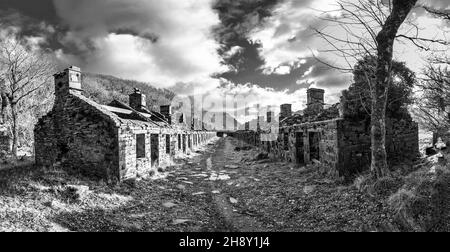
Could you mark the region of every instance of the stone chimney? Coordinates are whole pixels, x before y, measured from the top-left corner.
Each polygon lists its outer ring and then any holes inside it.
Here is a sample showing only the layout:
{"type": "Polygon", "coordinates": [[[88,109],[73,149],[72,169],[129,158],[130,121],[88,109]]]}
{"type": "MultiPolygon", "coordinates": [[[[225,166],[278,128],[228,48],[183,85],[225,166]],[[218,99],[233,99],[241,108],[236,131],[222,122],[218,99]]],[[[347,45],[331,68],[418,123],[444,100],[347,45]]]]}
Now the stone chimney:
{"type": "Polygon", "coordinates": [[[324,95],[325,91],[322,89],[316,89],[312,88],[307,90],[307,109],[308,113],[317,114],[324,110],[324,95]]]}
{"type": "Polygon", "coordinates": [[[57,100],[64,99],[67,95],[72,94],[76,94],[81,95],[82,89],[81,85],[82,81],[81,69],[75,66],[71,66],[63,71],[54,75],[55,85],[55,95],[57,100]]]}
{"type": "Polygon", "coordinates": [[[279,119],[280,122],[286,118],[290,117],[291,115],[292,117],[292,105],[290,104],[284,104],[280,106],[280,112],[281,110],[280,114],[279,119]]]}
{"type": "Polygon", "coordinates": [[[250,122],[245,122],[245,131],[249,131],[250,129],[250,122]]]}
{"type": "Polygon", "coordinates": [[[274,112],[272,111],[268,111],[267,114],[267,123],[269,123],[269,124],[273,122],[275,118],[274,112]]]}
{"type": "Polygon", "coordinates": [[[160,106],[160,112],[165,118],[169,123],[170,124],[172,124],[172,109],[170,105],[162,105],[164,106],[160,106]]]}
{"type": "Polygon", "coordinates": [[[146,109],[146,95],[142,94],[140,90],[136,88],[135,88],[133,93],[129,95],[129,106],[138,111],[142,111],[146,109]]]}

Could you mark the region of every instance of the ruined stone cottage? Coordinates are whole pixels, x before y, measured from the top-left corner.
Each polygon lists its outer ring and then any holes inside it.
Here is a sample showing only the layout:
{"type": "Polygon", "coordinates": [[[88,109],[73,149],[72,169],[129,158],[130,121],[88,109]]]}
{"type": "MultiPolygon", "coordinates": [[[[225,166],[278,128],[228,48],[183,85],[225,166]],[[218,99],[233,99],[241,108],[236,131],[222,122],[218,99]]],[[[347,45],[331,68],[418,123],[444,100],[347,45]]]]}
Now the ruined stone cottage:
{"type": "MultiPolygon", "coordinates": [[[[333,176],[348,179],[359,173],[369,169],[371,158],[370,120],[355,120],[346,117],[343,107],[338,104],[325,108],[324,95],[324,90],[318,89],[308,89],[307,94],[307,106],[303,113],[292,113],[292,106],[288,104],[281,105],[279,132],[249,131],[250,130],[236,132],[234,136],[250,144],[255,145],[265,150],[273,157],[286,161],[304,165],[314,163],[318,163],[325,172],[333,176]],[[271,133],[279,136],[268,142],[261,135],[271,133]]],[[[387,118],[386,129],[386,148],[388,155],[388,160],[391,165],[402,162],[413,160],[419,156],[419,141],[418,124],[409,116],[404,118],[387,118]]]]}
{"type": "Polygon", "coordinates": [[[160,112],[151,111],[147,109],[145,95],[136,89],[129,97],[129,104],[125,104],[116,100],[107,105],[102,105],[95,102],[82,95],[82,74],[80,69],[76,67],[71,67],[55,75],[55,101],[53,109],[45,116],[39,120],[35,128],[35,152],[36,164],[42,166],[51,166],[58,164],[68,170],[110,182],[121,181],[142,176],[146,176],[160,167],[168,166],[176,155],[185,153],[196,147],[205,143],[216,134],[212,132],[202,131],[195,131],[184,125],[173,123],[170,106],[162,106],[160,112]]]}

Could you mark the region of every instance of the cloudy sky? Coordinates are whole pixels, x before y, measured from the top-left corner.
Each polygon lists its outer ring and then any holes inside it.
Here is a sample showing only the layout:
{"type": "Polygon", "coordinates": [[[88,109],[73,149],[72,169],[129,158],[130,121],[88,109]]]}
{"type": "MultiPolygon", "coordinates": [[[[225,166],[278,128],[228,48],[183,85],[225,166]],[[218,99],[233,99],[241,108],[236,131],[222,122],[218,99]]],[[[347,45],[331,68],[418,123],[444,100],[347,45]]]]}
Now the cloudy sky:
{"type": "MultiPolygon", "coordinates": [[[[350,84],[349,76],[322,66],[312,56],[312,52],[317,52],[328,46],[309,29],[327,26],[326,22],[318,18],[320,11],[337,9],[334,0],[137,0],[0,0],[0,36],[16,35],[28,42],[54,55],[62,66],[77,65],[86,71],[105,74],[147,82],[157,87],[169,88],[181,94],[208,92],[219,98],[223,93],[240,94],[251,94],[255,101],[267,105],[278,105],[282,103],[294,103],[294,109],[301,109],[305,104],[306,88],[315,87],[327,89],[326,103],[338,102],[340,91],[350,84]]],[[[438,37],[448,30],[448,24],[434,18],[419,8],[414,11],[413,18],[419,25],[424,36],[438,37]]],[[[424,53],[404,42],[396,48],[396,59],[406,61],[413,70],[420,71],[424,64],[424,53]]],[[[422,3],[441,9],[449,8],[449,0],[423,0],[422,3]]]]}

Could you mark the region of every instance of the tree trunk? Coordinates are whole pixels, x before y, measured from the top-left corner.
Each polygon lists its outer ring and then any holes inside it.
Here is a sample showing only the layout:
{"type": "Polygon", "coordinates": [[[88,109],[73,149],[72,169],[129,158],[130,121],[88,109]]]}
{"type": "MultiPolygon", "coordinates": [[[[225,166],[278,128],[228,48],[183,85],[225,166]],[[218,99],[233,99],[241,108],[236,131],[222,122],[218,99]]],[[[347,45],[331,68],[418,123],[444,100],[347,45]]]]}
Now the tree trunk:
{"type": "Polygon", "coordinates": [[[371,129],[372,153],[371,173],[377,178],[383,177],[387,175],[389,170],[387,160],[387,154],[385,146],[386,140],[386,115],[386,109],[387,95],[385,90],[383,93],[383,90],[377,89],[380,93],[374,100],[373,98],[372,106],[371,129]]]}
{"type": "Polygon", "coordinates": [[[5,118],[6,109],[8,104],[7,101],[7,96],[3,88],[4,80],[1,80],[0,83],[0,119],[0,124],[5,124],[6,121],[5,118]]]}
{"type": "Polygon", "coordinates": [[[18,155],[18,133],[17,116],[16,105],[15,103],[11,103],[10,105],[11,109],[12,125],[12,152],[13,156],[17,161],[18,155]]]}
{"type": "Polygon", "coordinates": [[[0,124],[5,124],[5,115],[7,104],[7,98],[4,92],[0,91],[1,106],[0,111],[0,124]]]}
{"type": "Polygon", "coordinates": [[[376,71],[376,81],[375,85],[372,89],[372,125],[371,130],[372,152],[371,169],[372,175],[378,178],[388,175],[389,171],[387,161],[387,156],[385,144],[386,142],[386,107],[388,95],[387,93],[391,80],[391,70],[393,55],[394,42],[400,27],[407,17],[413,7],[414,7],[418,0],[392,0],[393,7],[390,15],[383,26],[376,39],[377,43],[378,59],[376,71]]]}

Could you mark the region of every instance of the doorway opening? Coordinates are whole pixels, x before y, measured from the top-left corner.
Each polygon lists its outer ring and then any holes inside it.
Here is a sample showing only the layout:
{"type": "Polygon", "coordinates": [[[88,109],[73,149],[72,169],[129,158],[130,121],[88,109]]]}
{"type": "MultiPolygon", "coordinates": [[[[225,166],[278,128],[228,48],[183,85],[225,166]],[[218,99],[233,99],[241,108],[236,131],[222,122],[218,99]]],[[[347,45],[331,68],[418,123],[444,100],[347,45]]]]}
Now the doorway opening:
{"type": "Polygon", "coordinates": [[[155,167],[159,165],[159,135],[157,134],[152,134],[151,137],[151,161],[152,167],[155,167]]]}
{"type": "Polygon", "coordinates": [[[297,164],[305,164],[305,160],[304,145],[304,136],[303,132],[297,132],[296,135],[296,156],[297,164]]]}
{"type": "Polygon", "coordinates": [[[310,158],[311,162],[313,159],[320,161],[320,149],[319,145],[320,139],[320,133],[318,132],[310,132],[309,135],[310,154],[310,158]]]}

